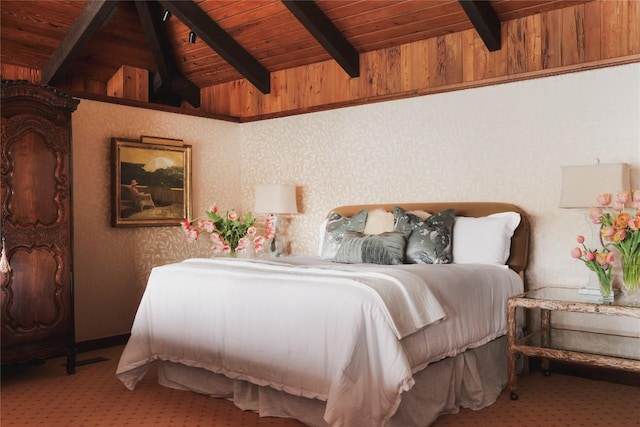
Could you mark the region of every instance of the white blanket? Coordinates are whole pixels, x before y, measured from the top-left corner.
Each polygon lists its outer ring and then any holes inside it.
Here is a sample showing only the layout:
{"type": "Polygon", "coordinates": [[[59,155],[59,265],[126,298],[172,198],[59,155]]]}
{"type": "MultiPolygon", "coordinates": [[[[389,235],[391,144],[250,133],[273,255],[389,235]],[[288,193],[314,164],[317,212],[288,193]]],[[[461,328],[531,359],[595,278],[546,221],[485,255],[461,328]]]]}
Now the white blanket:
{"type": "Polygon", "coordinates": [[[424,280],[412,273],[386,266],[369,264],[364,270],[361,265],[339,264],[290,264],[285,260],[277,262],[260,259],[248,260],[229,258],[218,258],[214,259],[191,259],[164,268],[186,269],[190,271],[197,269],[210,269],[215,266],[222,267],[217,273],[226,274],[234,277],[251,275],[261,282],[267,278],[276,282],[298,280],[304,275],[305,281],[325,283],[328,277],[332,277],[347,286],[364,286],[364,291],[370,291],[377,300],[396,336],[401,339],[445,317],[444,311],[424,280]]]}
{"type": "MultiPolygon", "coordinates": [[[[406,268],[383,272],[380,267],[366,265],[367,274],[356,274],[353,270],[363,267],[340,266],[340,271],[325,271],[332,263],[319,263],[286,267],[266,262],[247,265],[248,261],[193,260],[154,269],[137,313],[131,336],[119,363],[116,375],[132,390],[146,372],[151,361],[159,359],[202,368],[234,378],[272,387],[290,394],[327,401],[324,419],[332,426],[382,426],[397,409],[401,393],[413,387],[412,364],[431,360],[428,354],[409,356],[398,337],[412,329],[423,328],[406,339],[424,335],[437,325],[422,327],[421,322],[437,322],[442,310],[430,291],[426,291],[421,298],[434,304],[435,310],[421,320],[421,303],[393,302],[388,306],[380,303],[398,290],[398,279],[408,280],[410,293],[415,293],[419,282],[406,268]],[[395,292],[388,293],[386,288],[396,288],[395,292]]],[[[477,336],[483,340],[501,333],[499,324],[498,330],[469,336],[472,341],[447,345],[447,354],[474,343],[477,336]]],[[[433,268],[427,281],[435,281],[443,269],[433,268]]],[[[449,307],[447,313],[458,314],[449,307]]]]}

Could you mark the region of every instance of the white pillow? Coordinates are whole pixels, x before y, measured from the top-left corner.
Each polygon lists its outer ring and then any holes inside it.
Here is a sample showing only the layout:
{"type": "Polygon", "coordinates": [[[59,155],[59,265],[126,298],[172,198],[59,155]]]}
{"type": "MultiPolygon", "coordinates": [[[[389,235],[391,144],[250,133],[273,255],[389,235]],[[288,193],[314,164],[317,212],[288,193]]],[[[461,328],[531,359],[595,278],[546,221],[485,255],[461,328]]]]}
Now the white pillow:
{"type": "Polygon", "coordinates": [[[520,215],[515,212],[503,212],[479,218],[467,217],[456,217],[453,230],[453,263],[462,264],[471,264],[469,263],[505,265],[509,257],[511,242],[511,238],[521,219],[520,215]]]}
{"type": "Polygon", "coordinates": [[[369,213],[365,224],[364,233],[366,235],[375,235],[380,234],[386,232],[390,232],[394,230],[394,217],[393,212],[388,212],[382,209],[375,209],[369,213]]]}

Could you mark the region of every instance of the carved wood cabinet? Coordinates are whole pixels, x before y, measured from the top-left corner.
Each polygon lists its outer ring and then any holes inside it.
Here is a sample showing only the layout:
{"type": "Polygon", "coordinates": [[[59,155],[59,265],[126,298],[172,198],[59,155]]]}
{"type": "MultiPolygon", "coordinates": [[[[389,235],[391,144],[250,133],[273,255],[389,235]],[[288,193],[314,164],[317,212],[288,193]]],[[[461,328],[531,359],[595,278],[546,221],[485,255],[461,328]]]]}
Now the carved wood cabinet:
{"type": "Polygon", "coordinates": [[[1,233],[5,240],[11,272],[0,273],[1,319],[1,363],[20,363],[67,354],[67,372],[73,373],[75,369],[75,352],[72,262],[72,243],[71,116],[79,101],[52,88],[35,85],[24,81],[3,81],[1,92],[1,147],[0,151],[1,197],[1,233]]]}

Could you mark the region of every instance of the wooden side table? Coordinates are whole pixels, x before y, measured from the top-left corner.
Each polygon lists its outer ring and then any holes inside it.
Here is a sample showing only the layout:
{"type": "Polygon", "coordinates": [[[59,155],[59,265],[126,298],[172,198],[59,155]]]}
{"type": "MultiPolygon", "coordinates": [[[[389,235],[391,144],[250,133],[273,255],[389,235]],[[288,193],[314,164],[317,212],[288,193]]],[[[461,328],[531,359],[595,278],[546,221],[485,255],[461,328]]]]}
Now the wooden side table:
{"type": "Polygon", "coordinates": [[[516,359],[518,354],[541,357],[543,370],[548,374],[549,359],[640,372],[640,336],[632,337],[555,328],[551,327],[551,312],[558,311],[623,316],[627,316],[640,319],[640,303],[625,300],[624,296],[617,296],[613,303],[606,304],[591,296],[578,294],[578,289],[572,288],[547,287],[512,297],[508,301],[508,377],[511,400],[517,400],[516,385],[516,359]],[[519,306],[525,309],[541,309],[541,321],[540,330],[517,339],[516,311],[519,306]]]}

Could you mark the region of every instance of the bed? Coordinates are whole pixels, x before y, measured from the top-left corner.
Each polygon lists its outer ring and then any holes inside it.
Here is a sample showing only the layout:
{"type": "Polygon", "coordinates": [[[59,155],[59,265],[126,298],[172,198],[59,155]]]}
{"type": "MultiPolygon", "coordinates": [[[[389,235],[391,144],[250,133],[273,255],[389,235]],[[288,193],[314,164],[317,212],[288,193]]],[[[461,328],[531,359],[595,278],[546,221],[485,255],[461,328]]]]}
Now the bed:
{"type": "Polygon", "coordinates": [[[323,247],[318,256],[299,256],[271,259],[191,259],[153,269],[115,375],[132,391],[154,362],[158,364],[158,382],[165,386],[232,400],[237,407],[267,416],[295,418],[310,426],[429,426],[440,414],[457,412],[460,407],[479,409],[494,403],[506,384],[506,299],[525,290],[524,275],[528,257],[529,223],[525,212],[513,204],[460,202],[340,206],[332,210],[322,228],[323,247]],[[371,263],[397,253],[398,233],[404,236],[401,262],[371,263]],[[426,248],[415,243],[418,234],[432,237],[426,248]],[[374,233],[361,233],[373,223],[376,216],[374,233]],[[432,264],[414,263],[426,257],[432,264]],[[388,231],[390,214],[394,231],[388,231]]]}

